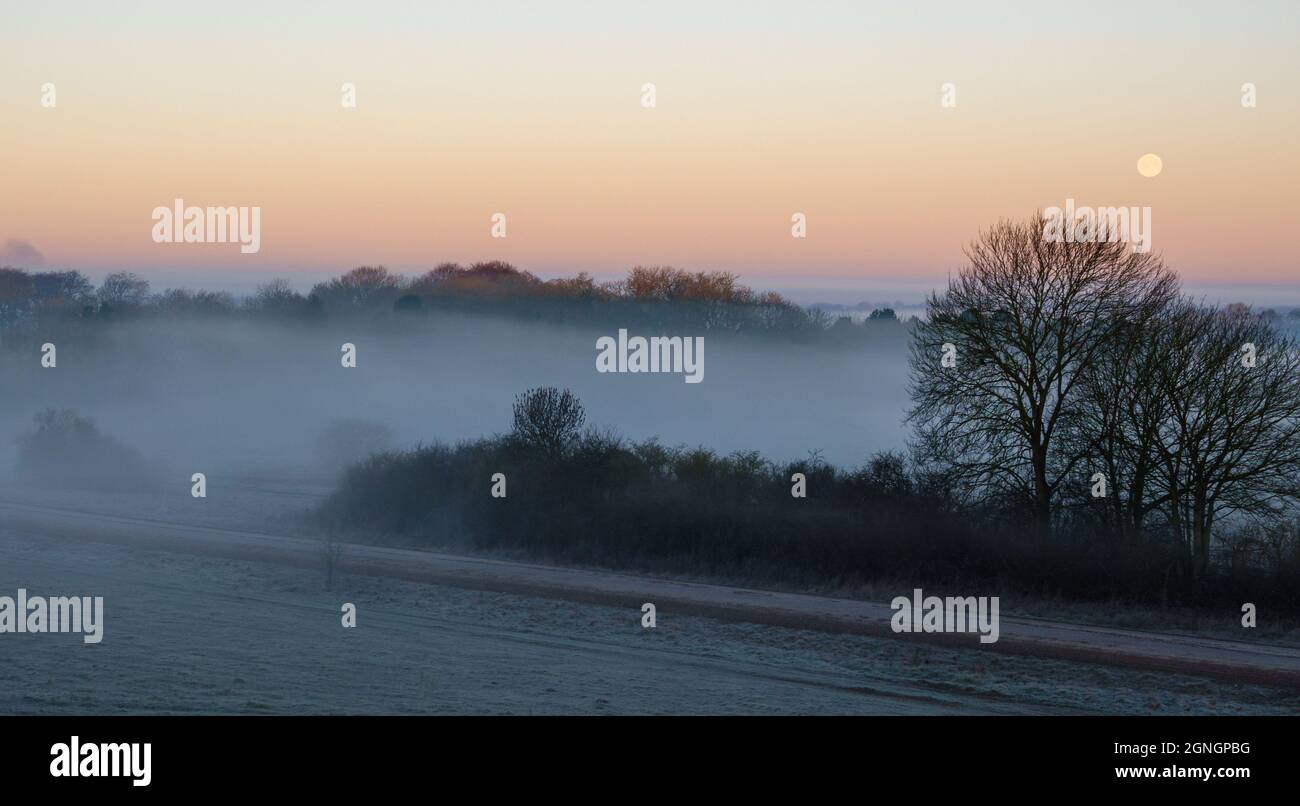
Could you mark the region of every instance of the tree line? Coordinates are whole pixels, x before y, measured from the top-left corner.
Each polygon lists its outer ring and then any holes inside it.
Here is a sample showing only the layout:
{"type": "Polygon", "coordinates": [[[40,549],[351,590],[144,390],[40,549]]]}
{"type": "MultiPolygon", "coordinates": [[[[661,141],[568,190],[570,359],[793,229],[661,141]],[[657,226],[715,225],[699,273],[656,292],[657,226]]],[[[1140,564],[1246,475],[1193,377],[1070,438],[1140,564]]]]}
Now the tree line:
{"type": "Polygon", "coordinates": [[[639,326],[665,331],[703,333],[757,333],[851,344],[881,330],[870,325],[897,322],[891,310],[876,311],[864,322],[795,304],[776,293],[754,291],[729,272],[690,272],[669,267],[634,267],[619,281],[598,282],[586,273],[546,281],[504,262],[493,261],[464,266],[447,262],[413,278],[377,266],[357,267],[302,294],[283,277],[258,286],[253,294],[241,300],[226,292],[180,289],[153,293],[147,280],[132,272],[110,273],[98,288],[77,271],[29,273],[15,268],[0,268],[0,327],[18,327],[36,321],[78,319],[91,320],[158,315],[243,315],[290,321],[311,321],[329,318],[407,318],[444,312],[497,315],[567,324],[639,326]]]}

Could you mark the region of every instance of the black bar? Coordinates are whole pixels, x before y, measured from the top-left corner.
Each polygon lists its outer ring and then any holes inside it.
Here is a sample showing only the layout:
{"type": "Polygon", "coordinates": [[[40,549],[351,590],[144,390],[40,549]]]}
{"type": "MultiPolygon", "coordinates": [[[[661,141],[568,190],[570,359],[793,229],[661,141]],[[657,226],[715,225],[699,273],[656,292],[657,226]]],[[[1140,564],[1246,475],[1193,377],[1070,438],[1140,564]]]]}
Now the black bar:
{"type": "Polygon", "coordinates": [[[1291,720],[1267,717],[911,717],[819,718],[625,717],[184,717],[13,717],[4,719],[0,747],[5,792],[18,785],[53,792],[251,794],[270,789],[321,794],[400,792],[405,789],[450,797],[455,792],[605,793],[611,800],[652,791],[685,794],[695,780],[739,792],[817,791],[840,782],[865,791],[892,780],[920,791],[953,785],[975,787],[1002,794],[1140,789],[1150,791],[1193,785],[1221,794],[1255,786],[1284,787],[1294,783],[1295,743],[1291,720]],[[150,783],[136,787],[130,777],[52,777],[52,747],[75,736],[84,752],[86,743],[150,743],[150,783]],[[1216,777],[1119,778],[1117,770],[1210,768],[1216,777]],[[1135,749],[1117,753],[1116,744],[1135,749]]]}

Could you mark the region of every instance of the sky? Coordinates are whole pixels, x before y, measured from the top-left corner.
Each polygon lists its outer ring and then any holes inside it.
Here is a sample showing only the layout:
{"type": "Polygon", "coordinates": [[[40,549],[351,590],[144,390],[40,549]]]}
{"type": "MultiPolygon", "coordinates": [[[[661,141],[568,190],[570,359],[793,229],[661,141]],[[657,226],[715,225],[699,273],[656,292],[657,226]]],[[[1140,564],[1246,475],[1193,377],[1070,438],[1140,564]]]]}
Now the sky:
{"type": "Polygon", "coordinates": [[[1191,284],[1300,285],[1300,265],[1293,245],[1300,189],[1300,3],[728,2],[591,3],[437,2],[11,2],[0,2],[0,263],[102,273],[127,268],[180,285],[235,287],[275,275],[314,280],[365,264],[414,274],[444,261],[506,260],[545,277],[586,271],[608,278],[639,264],[730,271],[759,287],[881,289],[880,297],[944,282],[982,227],[1052,206],[1150,206],[1153,246],[1191,284]],[[188,205],[261,207],[261,250],[242,255],[237,245],[154,243],[152,211],[179,198],[188,205]],[[1162,158],[1161,174],[1144,178],[1135,165],[1148,152],[1162,158]],[[806,215],[807,238],[790,236],[794,213],[806,215]],[[506,214],[506,238],[491,237],[494,213],[506,214]],[[344,82],[356,86],[356,108],[341,104],[344,82]],[[1242,84],[1256,87],[1256,106],[1242,106],[1242,84]],[[954,85],[956,106],[942,106],[944,84],[954,85]],[[643,106],[644,84],[655,84],[655,106],[643,106]],[[54,84],[55,106],[42,105],[46,83],[54,84]]]}

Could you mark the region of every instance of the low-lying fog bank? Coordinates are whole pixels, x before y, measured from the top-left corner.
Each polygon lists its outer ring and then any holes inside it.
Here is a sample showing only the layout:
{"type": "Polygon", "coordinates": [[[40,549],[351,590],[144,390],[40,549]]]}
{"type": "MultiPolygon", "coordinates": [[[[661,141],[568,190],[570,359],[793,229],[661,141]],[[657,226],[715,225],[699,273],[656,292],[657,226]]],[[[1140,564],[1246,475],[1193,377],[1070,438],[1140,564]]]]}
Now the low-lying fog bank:
{"type": "Polygon", "coordinates": [[[801,458],[816,450],[835,464],[859,464],[874,451],[901,448],[907,436],[901,420],[907,405],[906,324],[882,324],[879,343],[851,349],[791,344],[760,338],[705,336],[703,382],[687,384],[681,374],[604,374],[596,372],[596,340],[603,331],[444,314],[419,322],[373,325],[333,321],[313,325],[264,323],[237,319],[149,319],[103,323],[66,333],[33,333],[34,344],[6,344],[0,355],[5,384],[0,403],[0,469],[12,474],[20,437],[33,431],[38,411],[67,409],[93,421],[101,433],[138,452],[160,474],[221,470],[332,473],[350,450],[339,439],[361,421],[369,424],[356,450],[371,444],[404,447],[435,441],[453,442],[508,431],[515,395],[534,386],[569,387],[585,402],[589,424],[639,440],[657,436],[665,444],[703,445],[721,453],[751,449],[779,462],[801,458]],[[56,345],[57,366],[42,368],[40,344],[56,345]],[[356,345],[357,368],[341,367],[341,345],[356,345]]]}

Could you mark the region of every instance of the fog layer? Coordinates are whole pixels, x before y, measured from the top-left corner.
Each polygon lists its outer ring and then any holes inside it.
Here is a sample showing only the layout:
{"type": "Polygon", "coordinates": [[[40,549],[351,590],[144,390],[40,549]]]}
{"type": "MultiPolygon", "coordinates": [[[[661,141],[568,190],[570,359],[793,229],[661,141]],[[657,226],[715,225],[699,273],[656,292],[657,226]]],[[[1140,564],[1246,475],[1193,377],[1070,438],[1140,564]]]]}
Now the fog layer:
{"type": "Polygon", "coordinates": [[[106,323],[63,340],[56,334],[36,334],[33,346],[7,345],[0,356],[5,380],[0,407],[0,468],[13,474],[16,439],[32,429],[34,414],[48,408],[71,409],[95,422],[99,430],[140,451],[153,466],[170,473],[326,471],[319,459],[320,437],[334,421],[356,417],[388,428],[395,446],[476,438],[509,430],[514,396],[532,386],[570,387],[585,404],[588,424],[638,440],[655,437],[665,444],[703,445],[721,453],[753,449],[774,460],[798,459],[816,450],[834,464],[859,465],[871,452],[904,446],[903,417],[907,404],[904,324],[882,324],[882,338],[862,349],[788,343],[768,338],[705,336],[703,383],[687,384],[681,374],[601,374],[596,371],[596,338],[613,333],[487,318],[440,316],[427,321],[374,325],[334,321],[312,326],[228,319],[147,319],[106,323]],[[57,367],[42,368],[39,345],[49,340],[57,347],[57,367]],[[341,367],[341,345],[356,345],[357,368],[341,367]]]}

